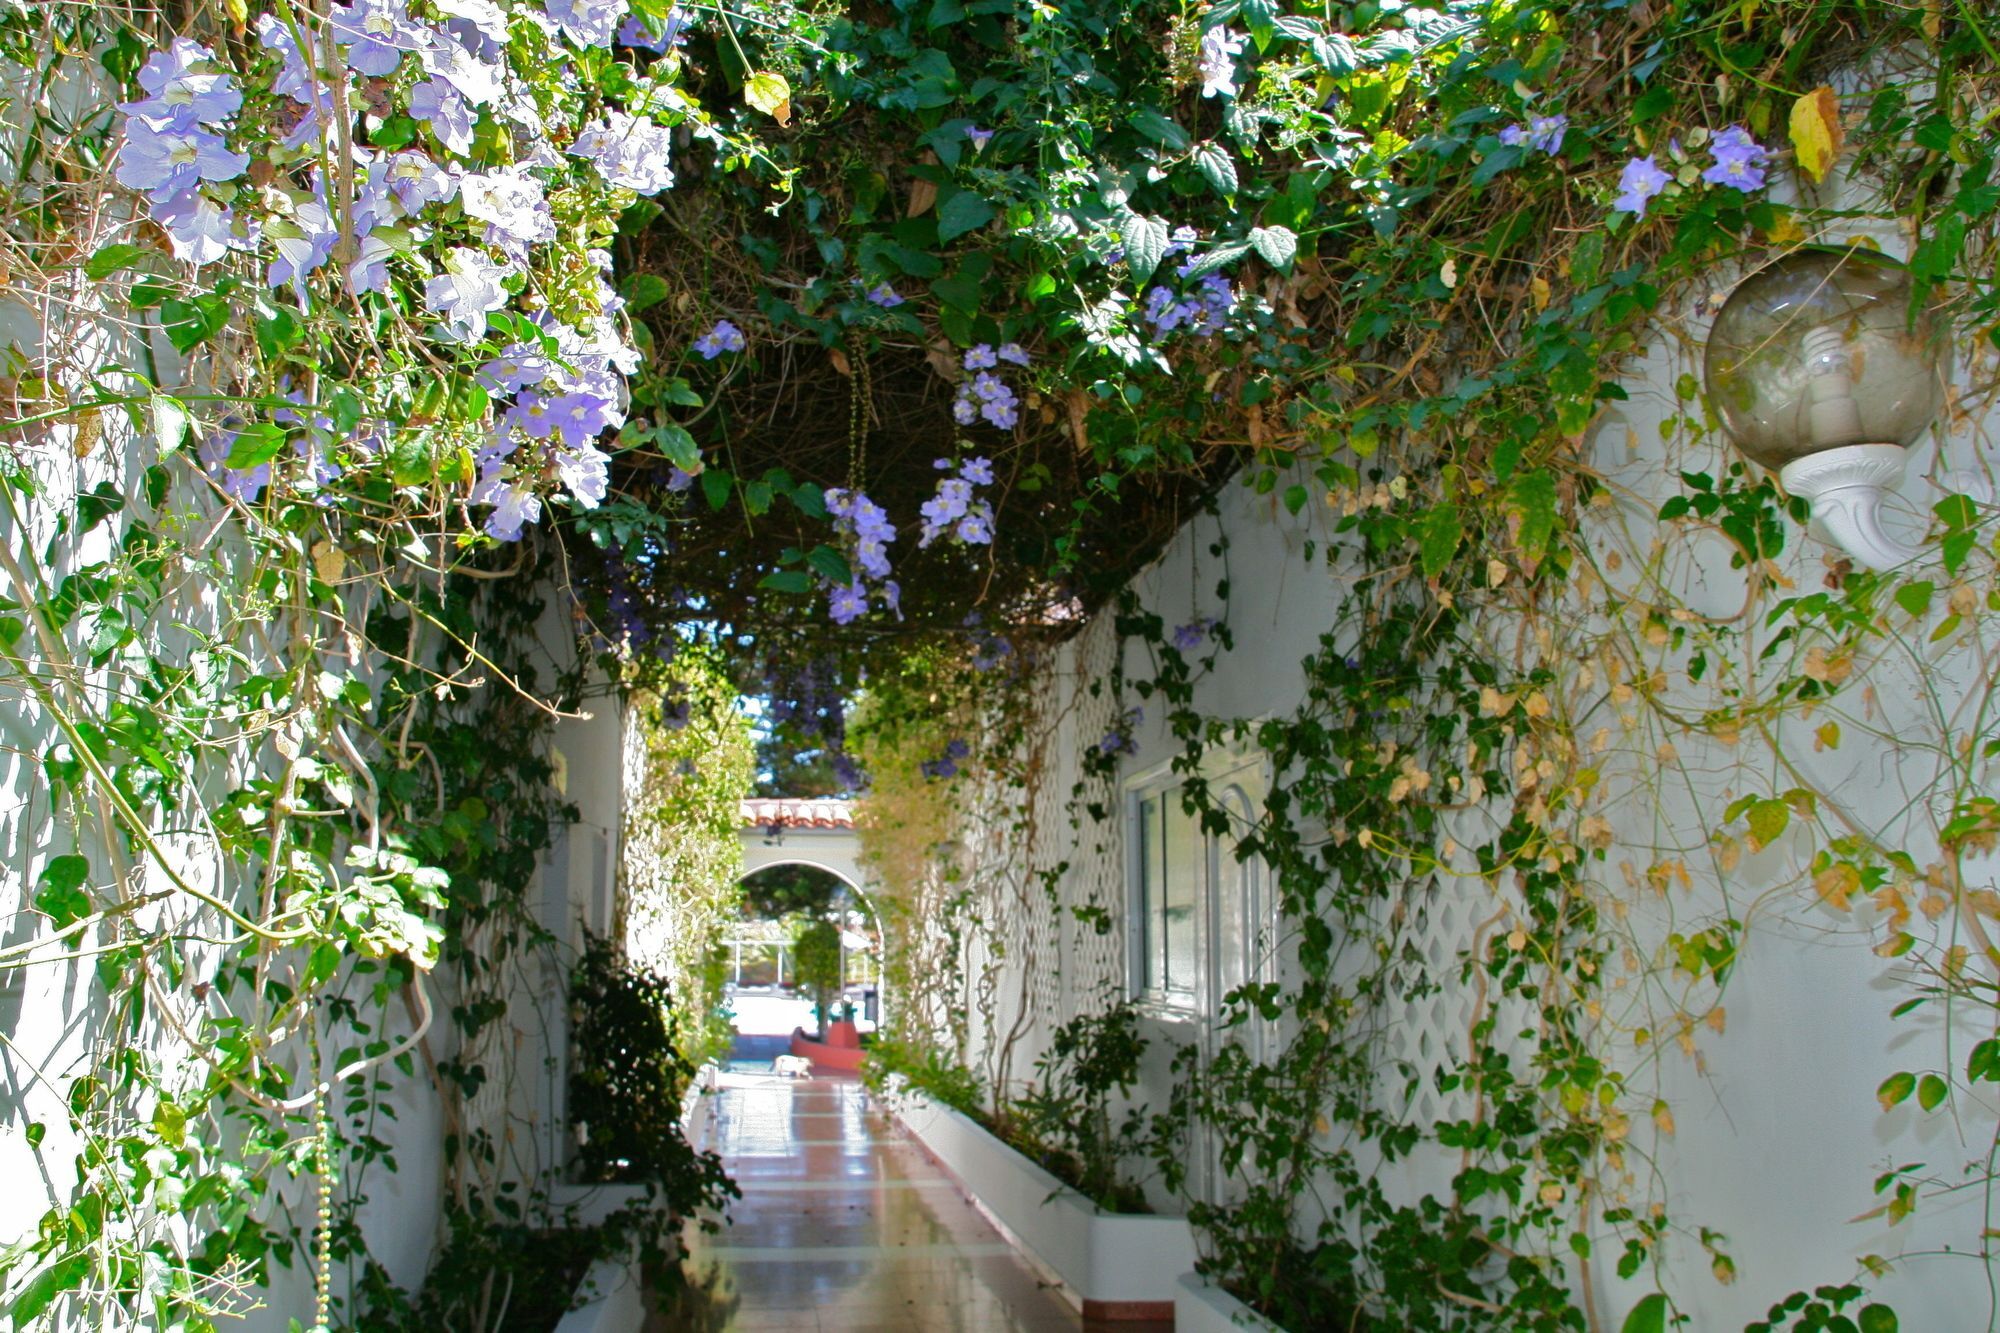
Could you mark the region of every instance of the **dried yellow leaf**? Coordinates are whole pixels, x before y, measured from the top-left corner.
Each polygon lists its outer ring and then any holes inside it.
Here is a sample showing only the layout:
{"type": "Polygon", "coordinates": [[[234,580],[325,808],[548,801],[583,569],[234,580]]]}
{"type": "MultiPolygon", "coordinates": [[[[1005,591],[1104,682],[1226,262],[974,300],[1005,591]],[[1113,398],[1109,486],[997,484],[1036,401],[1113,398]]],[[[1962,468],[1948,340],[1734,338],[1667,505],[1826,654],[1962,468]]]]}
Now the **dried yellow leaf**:
{"type": "Polygon", "coordinates": [[[1839,157],[1845,145],[1845,133],[1841,121],[1837,97],[1830,86],[1823,85],[1795,100],[1790,117],[1790,135],[1800,167],[1816,182],[1823,181],[1839,157]]]}

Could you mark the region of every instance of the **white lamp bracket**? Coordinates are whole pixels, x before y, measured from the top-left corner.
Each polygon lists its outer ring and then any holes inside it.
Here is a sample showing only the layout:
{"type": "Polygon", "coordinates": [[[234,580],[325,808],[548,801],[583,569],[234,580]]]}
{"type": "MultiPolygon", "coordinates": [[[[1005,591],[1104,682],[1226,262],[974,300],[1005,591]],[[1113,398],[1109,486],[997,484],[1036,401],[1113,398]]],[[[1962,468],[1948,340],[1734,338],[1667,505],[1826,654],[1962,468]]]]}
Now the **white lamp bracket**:
{"type": "MultiPolygon", "coordinates": [[[[1922,557],[1923,549],[1890,536],[1881,523],[1881,508],[1887,492],[1901,482],[1906,467],[1907,451],[1894,444],[1860,444],[1834,448],[1800,458],[1784,466],[1779,475],[1786,492],[1808,499],[1814,516],[1843,550],[1870,569],[1882,571],[1909,564],[1922,557]]],[[[1968,494],[1976,504],[1991,504],[1991,487],[1977,474],[1954,474],[1942,483],[1954,492],[1968,494]]]]}

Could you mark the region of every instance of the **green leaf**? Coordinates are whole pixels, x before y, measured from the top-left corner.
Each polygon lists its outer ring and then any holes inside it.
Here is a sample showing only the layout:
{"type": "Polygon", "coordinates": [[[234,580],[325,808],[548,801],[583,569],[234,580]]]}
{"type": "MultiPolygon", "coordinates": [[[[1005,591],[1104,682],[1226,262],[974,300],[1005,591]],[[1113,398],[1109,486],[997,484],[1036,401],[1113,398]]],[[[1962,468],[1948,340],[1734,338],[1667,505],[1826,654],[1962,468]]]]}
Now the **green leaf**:
{"type": "Polygon", "coordinates": [[[176,350],[184,354],[206,341],[227,326],[231,313],[228,301],[219,295],[203,294],[189,300],[169,298],[160,303],[162,326],[176,350]]]}
{"type": "Polygon", "coordinates": [[[771,71],[759,71],[749,76],[744,85],[745,102],[752,108],[772,116],[781,126],[790,123],[790,87],[783,76],[771,71]]]}
{"type": "Polygon", "coordinates": [[[310,956],[306,972],[306,981],[309,986],[316,985],[330,979],[338,969],[341,956],[339,949],[329,941],[322,941],[315,946],[310,956]]]}
{"type": "Polygon", "coordinates": [[[38,908],[49,915],[57,929],[62,929],[89,915],[92,909],[90,897],[84,887],[90,868],[87,859],[79,855],[70,854],[53,858],[41,872],[34,901],[38,908]]]}
{"type": "Polygon", "coordinates": [[[1303,509],[1309,497],[1306,487],[1301,484],[1293,484],[1284,491],[1282,498],[1285,505],[1289,512],[1296,515],[1303,509]]]}
{"type": "Polygon", "coordinates": [[[240,470],[252,469],[269,462],[280,453],[286,442],[285,431],[274,423],[258,423],[242,429],[232,444],[226,462],[228,468],[240,470]]]}
{"type": "Polygon", "coordinates": [[[1256,227],[1251,231],[1249,239],[1251,245],[1266,263],[1279,270],[1288,270],[1297,254],[1298,244],[1296,235],[1288,228],[1281,226],[1256,227]]]}
{"type": "Polygon", "coordinates": [[[130,267],[148,252],[144,247],[132,244],[118,243],[104,246],[93,253],[84,265],[84,274],[89,280],[101,282],[117,272],[130,267]]]}
{"type": "Polygon", "coordinates": [[[1663,1293],[1655,1292],[1644,1296],[1628,1315],[1621,1327],[1621,1333],[1665,1333],[1669,1308],[1667,1297],[1663,1293]]]}
{"type": "Polygon", "coordinates": [[[942,202],[938,210],[937,224],[939,243],[947,242],[984,226],[995,217],[996,212],[992,204],[973,192],[959,189],[942,202]]]}
{"type": "Polygon", "coordinates": [[[1135,286],[1142,286],[1156,271],[1163,259],[1170,237],[1170,228],[1164,219],[1144,216],[1134,213],[1126,218],[1122,231],[1126,262],[1135,286]]]}
{"type": "Polygon", "coordinates": [[[1935,590],[1934,584],[1926,579],[1908,583],[1898,588],[1894,594],[1894,601],[1913,617],[1921,618],[1928,609],[1935,590]]]}
{"type": "Polygon", "coordinates": [[[624,285],[623,295],[628,313],[635,314],[658,304],[669,296],[671,290],[665,280],[653,273],[641,273],[631,276],[624,285]]]}
{"type": "Polygon", "coordinates": [[[685,428],[676,423],[668,422],[658,426],[655,435],[657,444],[672,464],[689,473],[698,473],[702,466],[698,444],[685,428]]]}
{"type": "Polygon", "coordinates": [[[299,340],[301,332],[299,324],[290,311],[283,307],[261,300],[253,317],[253,327],[259,349],[266,360],[275,360],[299,340]]]}
{"type": "Polygon", "coordinates": [[[1916,1079],[1914,1075],[1906,1071],[1894,1073],[1878,1087],[1877,1098],[1884,1111],[1890,1110],[1909,1098],[1916,1088],[1916,1079]]]}
{"type": "Polygon", "coordinates": [[[1213,190],[1226,199],[1234,196],[1239,186],[1237,171],[1233,158],[1227,148],[1213,141],[1208,141],[1196,148],[1193,155],[1194,163],[1213,190]]]}
{"type": "Polygon", "coordinates": [[[1421,561],[1425,577],[1435,579],[1448,566],[1462,539],[1462,525],[1460,511],[1454,503],[1446,502],[1432,508],[1422,520],[1419,536],[1421,561]]]}
{"type": "Polygon", "coordinates": [[[712,509],[720,510],[727,504],[732,490],[733,480],[729,473],[716,469],[708,469],[701,474],[700,481],[703,492],[712,509]]]}
{"type": "Polygon", "coordinates": [[[1899,1333],[1899,1321],[1894,1311],[1888,1306],[1878,1303],[1873,1303],[1862,1308],[1858,1316],[1858,1322],[1861,1333],[1899,1333]]]}
{"type": "Polygon", "coordinates": [[[1785,801],[1773,799],[1759,799],[1751,805],[1747,813],[1747,823],[1754,850],[1770,845],[1787,829],[1791,818],[1791,808],[1785,801]]]}
{"type": "Polygon", "coordinates": [[[1927,1112],[1935,1110],[1946,1098],[1948,1087],[1944,1080],[1935,1074],[1925,1074],[1918,1084],[1917,1099],[1920,1106],[1927,1112]]]}
{"type": "Polygon", "coordinates": [[[1130,124],[1143,135],[1173,153],[1185,152],[1191,142],[1190,135],[1173,120],[1155,109],[1148,107],[1132,113],[1130,124]]]}
{"type": "Polygon", "coordinates": [[[185,1143],[186,1112],[174,1102],[162,1099],[157,1105],[152,1120],[153,1127],[164,1142],[177,1147],[185,1143]]]}
{"type": "Polygon", "coordinates": [[[782,570],[767,574],[760,580],[758,586],[765,589],[792,594],[805,594],[811,590],[811,577],[807,572],[800,570],[782,570]]]}
{"type": "Polygon", "coordinates": [[[1546,552],[1556,521],[1556,496],[1553,476],[1545,469],[1538,469],[1517,476],[1509,490],[1509,506],[1520,516],[1516,541],[1525,568],[1531,572],[1546,552]]]}
{"type": "Polygon", "coordinates": [[[148,420],[159,455],[165,457],[177,451],[185,440],[190,419],[187,409],[179,400],[167,395],[153,395],[148,402],[148,420]]]}
{"type": "Polygon", "coordinates": [[[842,554],[829,546],[820,545],[807,554],[806,561],[811,568],[836,585],[845,586],[853,582],[853,574],[848,562],[842,554]]]}

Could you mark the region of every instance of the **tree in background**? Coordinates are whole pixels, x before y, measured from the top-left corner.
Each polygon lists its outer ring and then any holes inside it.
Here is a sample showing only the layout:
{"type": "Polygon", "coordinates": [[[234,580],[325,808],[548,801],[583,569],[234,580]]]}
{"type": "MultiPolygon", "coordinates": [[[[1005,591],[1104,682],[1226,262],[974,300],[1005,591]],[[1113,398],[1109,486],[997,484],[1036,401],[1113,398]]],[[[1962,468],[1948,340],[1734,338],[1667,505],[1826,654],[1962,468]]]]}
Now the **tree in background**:
{"type": "Polygon", "coordinates": [[[815,1007],[819,1037],[825,1037],[832,998],[840,988],[842,977],[842,948],[840,927],[831,920],[810,918],[801,921],[792,946],[796,983],[799,988],[812,996],[815,1007]]]}
{"type": "Polygon", "coordinates": [[[817,867],[800,864],[787,864],[766,868],[746,877],[741,884],[742,911],[745,919],[777,921],[792,915],[832,919],[847,887],[838,876],[817,867]]]}
{"type": "Polygon", "coordinates": [[[663,974],[675,998],[671,1021],[676,1049],[697,1063],[727,1051],[731,1027],[721,1010],[723,971],[711,965],[726,922],[737,916],[741,867],[740,804],[752,781],[752,747],[748,722],[736,705],[736,691],[724,672],[704,653],[689,649],[649,672],[649,679],[632,694],[626,758],[627,803],[620,870],[624,947],[634,966],[663,974]]]}

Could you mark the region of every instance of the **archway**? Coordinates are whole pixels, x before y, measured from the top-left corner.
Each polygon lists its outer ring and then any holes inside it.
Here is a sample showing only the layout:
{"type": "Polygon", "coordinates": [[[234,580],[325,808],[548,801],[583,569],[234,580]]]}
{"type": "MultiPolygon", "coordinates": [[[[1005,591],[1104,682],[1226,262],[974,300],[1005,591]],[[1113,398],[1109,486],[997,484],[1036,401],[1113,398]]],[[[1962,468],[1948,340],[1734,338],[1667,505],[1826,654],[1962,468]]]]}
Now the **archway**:
{"type": "MultiPolygon", "coordinates": [[[[854,906],[856,921],[840,918],[840,981],[836,1002],[850,1004],[862,1032],[877,1028],[885,1014],[881,961],[882,921],[860,862],[860,846],[849,803],[840,799],[758,799],[742,801],[743,882],[791,866],[818,872],[837,881],[854,906]]],[[[788,1034],[794,1026],[814,1026],[800,1021],[802,1000],[786,993],[790,934],[772,922],[747,922],[728,944],[731,973],[727,990],[737,1019],[739,1053],[755,1059],[745,1039],[788,1034]],[[755,956],[757,966],[746,969],[745,956],[755,956]]]]}

